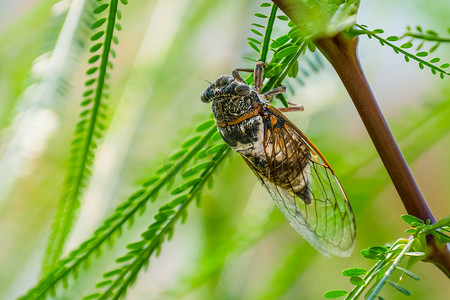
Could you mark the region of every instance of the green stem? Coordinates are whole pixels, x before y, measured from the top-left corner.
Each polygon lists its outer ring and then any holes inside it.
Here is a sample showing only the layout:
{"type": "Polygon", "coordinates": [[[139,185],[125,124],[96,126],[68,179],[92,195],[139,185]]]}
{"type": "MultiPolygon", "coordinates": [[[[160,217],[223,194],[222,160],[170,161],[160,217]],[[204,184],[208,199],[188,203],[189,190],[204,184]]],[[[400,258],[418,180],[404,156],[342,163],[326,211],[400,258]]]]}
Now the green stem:
{"type": "Polygon", "coordinates": [[[385,284],[395,270],[398,265],[400,264],[404,257],[411,247],[415,239],[411,237],[409,241],[404,247],[402,251],[400,253],[396,258],[393,263],[386,272],[382,278],[376,286],[373,291],[367,299],[368,300],[374,300],[377,295],[378,295],[385,284]]]}
{"type": "Polygon", "coordinates": [[[273,25],[276,17],[276,13],[278,8],[275,4],[273,4],[266,29],[261,54],[260,61],[266,63],[269,46],[271,34],[273,29],[273,25]]]}
{"type": "Polygon", "coordinates": [[[434,35],[428,35],[413,33],[406,33],[400,38],[407,37],[411,37],[427,41],[439,42],[448,43],[450,42],[450,39],[448,38],[442,38],[438,36],[434,35]]]}

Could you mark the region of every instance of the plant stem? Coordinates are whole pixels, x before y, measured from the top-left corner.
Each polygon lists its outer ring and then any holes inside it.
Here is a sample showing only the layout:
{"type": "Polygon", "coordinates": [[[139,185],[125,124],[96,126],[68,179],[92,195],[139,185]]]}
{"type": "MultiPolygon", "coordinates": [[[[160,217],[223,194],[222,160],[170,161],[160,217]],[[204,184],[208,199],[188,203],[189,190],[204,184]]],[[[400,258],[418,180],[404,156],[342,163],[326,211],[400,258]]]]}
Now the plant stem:
{"type": "Polygon", "coordinates": [[[262,48],[260,60],[264,63],[266,63],[267,56],[269,47],[270,39],[273,28],[273,24],[275,20],[278,7],[275,5],[273,5],[271,11],[269,19],[267,25],[266,32],[264,36],[263,46],[262,48]]]}
{"type": "Polygon", "coordinates": [[[402,37],[399,38],[407,37],[411,37],[424,40],[427,41],[439,42],[448,43],[450,42],[450,39],[448,38],[444,38],[434,35],[424,34],[408,32],[409,33],[405,33],[402,37]]]}
{"type": "MultiPolygon", "coordinates": [[[[348,92],[354,104],[395,187],[408,213],[417,217],[425,221],[430,218],[431,223],[435,223],[436,219],[429,208],[398,146],[374,97],[364,75],[358,60],[356,51],[357,47],[357,38],[347,39],[342,32],[332,37],[326,37],[320,38],[314,41],[316,45],[329,61],[336,71],[348,92]]],[[[431,250],[428,260],[437,265],[446,275],[450,277],[450,251],[445,245],[441,247],[437,245],[433,236],[429,235],[427,238],[427,243],[431,250]]]]}
{"type": "MultiPolygon", "coordinates": [[[[408,213],[425,221],[429,218],[432,224],[437,221],[428,206],[396,142],[379,107],[364,75],[357,57],[357,38],[348,38],[341,32],[333,36],[328,36],[317,38],[313,41],[336,71],[350,96],[394,185],[408,213]]],[[[437,245],[433,236],[429,235],[426,240],[431,251],[427,259],[439,267],[446,275],[450,278],[450,252],[449,247],[437,245]]],[[[272,0],[295,24],[298,20],[299,10],[298,4],[302,1],[294,1],[272,0]]]]}
{"type": "Polygon", "coordinates": [[[374,97],[367,82],[357,59],[356,52],[357,39],[348,39],[341,34],[331,37],[327,37],[316,40],[315,43],[335,69],[348,92],[387,170],[403,202],[408,213],[417,217],[425,221],[429,218],[432,223],[437,222],[427,205],[392,134],[374,97]]]}
{"type": "Polygon", "coordinates": [[[412,246],[415,239],[411,237],[409,241],[404,247],[400,254],[398,255],[392,264],[378,283],[373,290],[367,300],[374,300],[377,295],[378,295],[385,284],[388,281],[392,274],[395,270],[397,266],[399,266],[404,257],[409,250],[412,246]]]}

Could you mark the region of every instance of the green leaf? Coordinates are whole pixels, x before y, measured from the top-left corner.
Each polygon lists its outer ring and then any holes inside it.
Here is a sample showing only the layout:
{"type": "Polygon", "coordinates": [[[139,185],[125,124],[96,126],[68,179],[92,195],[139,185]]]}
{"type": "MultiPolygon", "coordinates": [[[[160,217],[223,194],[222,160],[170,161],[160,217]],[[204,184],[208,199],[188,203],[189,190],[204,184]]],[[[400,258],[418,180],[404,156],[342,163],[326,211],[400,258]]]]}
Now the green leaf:
{"type": "Polygon", "coordinates": [[[252,32],[257,35],[260,36],[264,36],[262,33],[255,29],[251,29],[251,33],[252,32]]]}
{"type": "Polygon", "coordinates": [[[151,186],[153,184],[159,180],[160,178],[159,176],[155,176],[145,181],[142,185],[142,186],[147,187],[151,186]]]}
{"type": "Polygon", "coordinates": [[[410,42],[408,42],[403,44],[399,47],[406,49],[413,47],[413,44],[410,42]]]}
{"type": "Polygon", "coordinates": [[[276,52],[275,55],[278,58],[282,58],[293,54],[300,48],[296,45],[290,45],[276,52]]]}
{"type": "Polygon", "coordinates": [[[436,58],[431,59],[430,62],[431,63],[436,63],[440,61],[440,58],[436,57],[436,58]]]}
{"type": "Polygon", "coordinates": [[[181,146],[183,148],[187,148],[191,146],[197,142],[197,141],[201,139],[201,136],[196,136],[184,142],[181,146]]]}
{"type": "Polygon", "coordinates": [[[333,290],[326,292],[324,295],[324,297],[329,299],[341,297],[348,295],[348,294],[349,293],[344,290],[333,290]]]}
{"type": "Polygon", "coordinates": [[[298,74],[299,68],[298,61],[296,61],[298,60],[294,61],[289,71],[289,77],[294,78],[296,78],[298,74]]]}
{"type": "Polygon", "coordinates": [[[248,44],[248,45],[258,53],[259,53],[261,52],[259,48],[254,43],[249,41],[248,44]]]}
{"type": "Polygon", "coordinates": [[[449,63],[444,63],[446,64],[443,64],[439,67],[442,68],[448,68],[450,65],[449,63]]]}
{"type": "Polygon", "coordinates": [[[261,3],[260,7],[269,7],[272,5],[270,3],[264,2],[262,3],[261,3]]]}
{"type": "Polygon", "coordinates": [[[350,268],[345,270],[341,273],[345,276],[350,277],[360,276],[363,275],[367,273],[367,270],[360,268],[350,268]]]}
{"type": "Polygon", "coordinates": [[[101,48],[103,44],[104,43],[98,43],[94,45],[88,50],[92,53],[95,52],[101,48]]]}
{"type": "Polygon", "coordinates": [[[221,143],[216,145],[215,145],[209,148],[207,152],[208,156],[209,155],[216,153],[221,150],[224,148],[222,147],[226,147],[226,144],[225,143],[221,143]]]}
{"type": "Polygon", "coordinates": [[[188,149],[182,149],[178,151],[169,157],[170,162],[171,161],[173,161],[177,160],[185,155],[188,151],[188,149]]]}
{"type": "Polygon", "coordinates": [[[360,277],[355,276],[350,278],[350,282],[354,285],[358,286],[362,286],[366,284],[365,280],[364,279],[360,277]]]}
{"type": "Polygon", "coordinates": [[[154,172],[158,175],[159,175],[164,173],[169,170],[173,167],[173,164],[171,163],[167,163],[169,164],[166,164],[161,167],[154,172]]]}
{"type": "Polygon", "coordinates": [[[195,129],[196,132],[201,132],[206,130],[212,127],[215,123],[215,121],[213,120],[208,120],[204,122],[197,126],[195,129]]]}
{"type": "Polygon", "coordinates": [[[362,256],[368,259],[381,260],[385,259],[386,257],[387,256],[383,253],[389,249],[385,248],[387,249],[383,252],[379,251],[375,249],[373,249],[374,247],[371,248],[362,250],[361,253],[362,256]]]}
{"type": "Polygon", "coordinates": [[[184,203],[188,200],[190,196],[189,194],[185,194],[185,195],[180,196],[174,199],[169,203],[171,203],[171,207],[176,207],[176,206],[184,203]]]}
{"type": "Polygon", "coordinates": [[[283,71],[284,67],[281,65],[274,65],[273,67],[266,71],[266,76],[270,78],[278,75],[283,71]]]}
{"type": "Polygon", "coordinates": [[[184,184],[179,187],[175,189],[171,192],[171,195],[174,195],[179,194],[183,192],[192,186],[196,184],[200,181],[201,181],[201,178],[197,178],[193,179],[184,183],[184,184]]]}
{"type": "Polygon", "coordinates": [[[262,25],[257,23],[253,23],[250,25],[261,28],[265,28],[266,27],[262,25]]]}
{"type": "Polygon", "coordinates": [[[247,39],[247,40],[252,42],[258,45],[262,45],[262,43],[258,40],[254,38],[250,38],[252,37],[248,38],[247,39]]]}
{"type": "Polygon", "coordinates": [[[102,18],[96,21],[91,25],[91,29],[95,29],[99,27],[105,23],[107,19],[106,18],[102,18]]]}
{"type": "Polygon", "coordinates": [[[420,51],[422,52],[419,52],[415,55],[419,57],[424,57],[428,56],[428,52],[424,51],[420,51]]]}
{"type": "Polygon", "coordinates": [[[92,35],[90,38],[91,41],[94,41],[99,39],[104,35],[105,31],[101,31],[99,32],[98,32],[92,35]]]}
{"type": "Polygon", "coordinates": [[[95,286],[96,288],[100,288],[111,284],[114,281],[110,280],[104,280],[106,281],[102,281],[96,284],[95,286]]]}
{"type": "Polygon", "coordinates": [[[277,16],[277,18],[283,21],[287,21],[290,19],[286,16],[284,15],[281,15],[277,16]]]}
{"type": "Polygon", "coordinates": [[[403,287],[396,283],[390,280],[387,280],[388,283],[396,289],[402,293],[409,296],[410,294],[410,292],[403,287]]]}
{"type": "Polygon", "coordinates": [[[389,41],[396,41],[400,39],[396,36],[391,36],[386,39],[389,41]]]}
{"type": "Polygon", "coordinates": [[[86,72],[87,75],[91,75],[97,71],[98,69],[98,67],[91,67],[93,68],[89,68],[86,72]]]}
{"type": "Polygon", "coordinates": [[[182,178],[186,178],[193,175],[197,174],[197,173],[206,168],[213,165],[215,163],[212,161],[208,161],[206,162],[205,162],[198,164],[195,166],[187,170],[182,174],[182,178]]]}
{"type": "Polygon", "coordinates": [[[137,242],[126,245],[126,248],[130,250],[142,249],[147,243],[146,241],[141,241],[137,242]]]}
{"type": "Polygon", "coordinates": [[[131,254],[127,254],[123,256],[116,259],[115,262],[120,263],[125,262],[129,260],[130,260],[136,256],[131,254]]]}
{"type": "Polygon", "coordinates": [[[102,295],[99,293],[94,293],[83,297],[82,300],[90,300],[99,298],[102,295]]]}
{"type": "Polygon", "coordinates": [[[154,219],[159,222],[164,222],[169,217],[174,214],[175,214],[175,211],[171,209],[166,209],[168,210],[160,211],[154,216],[154,219]]]}
{"type": "Polygon", "coordinates": [[[287,43],[290,39],[287,35],[283,35],[276,39],[271,43],[270,47],[274,49],[282,46],[287,43]]]}
{"type": "Polygon", "coordinates": [[[88,63],[89,63],[91,64],[96,62],[101,56],[99,55],[95,55],[93,56],[88,59],[88,63]]]}
{"type": "Polygon", "coordinates": [[[407,223],[412,226],[417,226],[417,224],[424,224],[423,220],[420,219],[414,216],[410,215],[402,215],[401,218],[407,223]]]}
{"type": "Polygon", "coordinates": [[[103,278],[107,278],[112,277],[116,275],[121,273],[122,269],[118,268],[120,269],[116,269],[103,274],[103,278]]]}
{"type": "Polygon", "coordinates": [[[410,271],[401,267],[398,266],[395,268],[401,271],[410,277],[416,280],[420,280],[420,279],[417,275],[410,271]]]}
{"type": "Polygon", "coordinates": [[[255,13],[254,16],[261,18],[267,18],[269,17],[261,13],[255,13]]]}
{"type": "Polygon", "coordinates": [[[107,3],[103,4],[102,4],[96,7],[93,11],[94,14],[99,14],[101,13],[108,8],[109,4],[107,3]]]}

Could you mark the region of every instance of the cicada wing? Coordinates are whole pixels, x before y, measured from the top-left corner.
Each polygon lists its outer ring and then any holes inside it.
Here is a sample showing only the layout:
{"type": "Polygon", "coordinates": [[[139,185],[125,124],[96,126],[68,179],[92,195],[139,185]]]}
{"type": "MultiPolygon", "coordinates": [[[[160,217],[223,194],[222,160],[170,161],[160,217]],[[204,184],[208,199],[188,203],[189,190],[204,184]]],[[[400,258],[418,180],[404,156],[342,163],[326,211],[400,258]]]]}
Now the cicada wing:
{"type": "Polygon", "coordinates": [[[265,131],[264,146],[266,151],[267,171],[263,173],[254,164],[252,158],[243,156],[246,161],[267,189],[275,203],[295,230],[299,233],[314,247],[325,255],[349,256],[353,250],[356,230],[352,211],[344,191],[333,171],[316,147],[306,138],[302,132],[279,112],[274,110],[275,115],[280,121],[277,127],[268,125],[265,131]]]}

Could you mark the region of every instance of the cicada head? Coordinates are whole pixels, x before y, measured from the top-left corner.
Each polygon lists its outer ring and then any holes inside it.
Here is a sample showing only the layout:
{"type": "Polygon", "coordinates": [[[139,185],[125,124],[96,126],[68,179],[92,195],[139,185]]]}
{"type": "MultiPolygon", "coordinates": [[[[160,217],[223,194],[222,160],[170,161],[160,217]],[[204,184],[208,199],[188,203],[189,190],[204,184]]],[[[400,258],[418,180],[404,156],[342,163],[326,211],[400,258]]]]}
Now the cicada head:
{"type": "Polygon", "coordinates": [[[249,96],[251,93],[251,87],[245,83],[241,83],[231,76],[226,75],[222,75],[214,82],[201,94],[201,98],[202,102],[207,103],[211,102],[218,99],[222,99],[226,97],[245,96],[249,96]]]}

